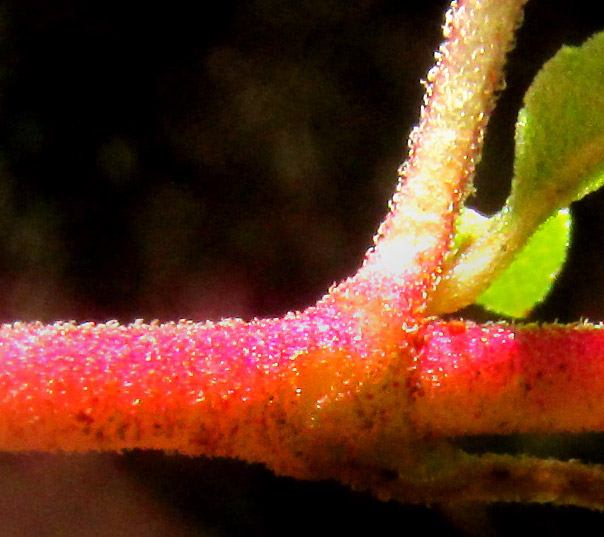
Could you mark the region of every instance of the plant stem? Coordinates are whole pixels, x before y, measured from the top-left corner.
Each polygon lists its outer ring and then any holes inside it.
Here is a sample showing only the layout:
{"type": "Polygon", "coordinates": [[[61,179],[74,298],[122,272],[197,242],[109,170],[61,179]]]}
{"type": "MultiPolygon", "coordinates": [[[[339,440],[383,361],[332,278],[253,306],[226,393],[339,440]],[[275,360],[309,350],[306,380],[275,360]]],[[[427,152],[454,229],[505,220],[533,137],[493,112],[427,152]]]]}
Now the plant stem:
{"type": "Polygon", "coordinates": [[[573,433],[604,430],[604,326],[590,324],[527,326],[500,324],[478,325],[457,321],[447,323],[436,322],[424,329],[425,344],[418,357],[412,384],[414,392],[410,412],[418,434],[450,436],[482,434],[539,433],[573,433]]]}
{"type": "Polygon", "coordinates": [[[489,454],[480,457],[463,454],[455,459],[455,465],[421,483],[411,481],[402,476],[398,479],[384,479],[378,475],[371,479],[364,478],[365,483],[369,483],[373,493],[385,500],[393,499],[406,503],[442,503],[457,506],[464,503],[517,502],[548,503],[581,507],[598,510],[604,510],[604,466],[587,465],[574,461],[547,460],[531,457],[518,457],[489,454]]]}
{"type": "Polygon", "coordinates": [[[117,323],[76,325],[71,323],[3,325],[0,334],[0,450],[85,451],[97,450],[160,449],[188,454],[233,457],[266,464],[277,472],[303,477],[314,477],[314,467],[328,465],[332,457],[351,457],[382,423],[375,408],[389,392],[403,390],[403,386],[383,386],[394,368],[402,368],[404,363],[388,364],[398,346],[387,355],[388,343],[363,339],[358,327],[345,318],[327,317],[324,309],[309,308],[302,314],[247,323],[237,320],[209,323],[132,324],[124,327],[117,323]]]}
{"type": "Polygon", "coordinates": [[[550,326],[476,325],[459,321],[430,323],[409,340],[406,354],[417,352],[412,369],[389,365],[402,349],[391,349],[391,355],[360,348],[337,323],[322,325],[306,313],[297,317],[253,322],[143,324],[123,325],[24,324],[6,325],[0,331],[0,417],[0,448],[4,450],[114,450],[140,448],[175,450],[185,453],[239,457],[295,472],[295,452],[321,430],[352,450],[385,427],[397,421],[403,429],[393,435],[450,436],[486,434],[604,431],[604,328],[592,325],[550,326]],[[375,418],[375,414],[390,416],[386,422],[375,418]],[[362,421],[365,432],[353,429],[362,421]],[[331,352],[324,351],[329,340],[331,352]]]}
{"type": "MultiPolygon", "coordinates": [[[[410,135],[410,156],[399,170],[400,180],[391,204],[391,212],[378,230],[376,248],[368,258],[365,270],[398,276],[383,297],[383,301],[396,293],[406,298],[406,303],[392,301],[395,306],[410,313],[423,311],[426,304],[426,289],[430,293],[439,281],[438,272],[449,248],[455,220],[462,204],[470,191],[476,163],[480,156],[485,128],[495,103],[495,94],[502,84],[502,76],[506,53],[511,47],[514,31],[519,23],[526,0],[468,0],[453,3],[445,19],[444,34],[447,39],[436,54],[437,63],[429,72],[425,100],[419,124],[410,135]],[[411,289],[418,290],[418,296],[411,296],[411,289]]],[[[439,294],[431,307],[431,313],[438,314],[440,298],[439,294]]]]}

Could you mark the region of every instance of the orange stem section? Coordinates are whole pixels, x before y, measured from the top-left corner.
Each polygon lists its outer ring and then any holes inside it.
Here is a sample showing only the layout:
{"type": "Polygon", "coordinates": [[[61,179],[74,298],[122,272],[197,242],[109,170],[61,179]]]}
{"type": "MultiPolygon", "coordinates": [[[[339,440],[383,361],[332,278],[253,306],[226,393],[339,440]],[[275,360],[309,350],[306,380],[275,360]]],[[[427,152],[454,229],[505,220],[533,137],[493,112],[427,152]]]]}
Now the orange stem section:
{"type": "Polygon", "coordinates": [[[478,325],[459,321],[433,323],[423,331],[424,344],[417,360],[417,366],[408,382],[411,391],[409,412],[417,434],[450,436],[484,434],[581,432],[590,431],[604,431],[604,327],[590,324],[529,326],[501,324],[478,325]]]}
{"type": "MultiPolygon", "coordinates": [[[[371,327],[331,307],[327,299],[322,306],[277,319],[251,321],[229,320],[218,323],[119,324],[115,322],[101,325],[64,323],[45,325],[38,323],[5,325],[0,328],[0,450],[87,451],[93,450],[156,449],[199,455],[234,457],[266,464],[277,472],[300,477],[313,478],[315,469],[353,455],[381,424],[372,406],[381,402],[371,394],[388,392],[381,389],[394,368],[387,361],[394,351],[393,345],[367,333],[371,327]]],[[[398,400],[403,386],[396,385],[399,395],[388,400],[398,400]]],[[[404,369],[404,361],[395,367],[404,369]]]]}
{"type": "Polygon", "coordinates": [[[373,338],[363,339],[364,326],[324,308],[309,308],[305,312],[280,319],[245,322],[142,324],[13,324],[0,327],[0,450],[88,451],[143,448],[239,458],[264,463],[279,473],[306,478],[333,478],[335,469],[357,464],[412,468],[422,451],[422,438],[482,434],[579,432],[604,430],[604,328],[592,325],[525,327],[502,324],[477,325],[460,321],[432,323],[400,332],[397,345],[373,338]]]}

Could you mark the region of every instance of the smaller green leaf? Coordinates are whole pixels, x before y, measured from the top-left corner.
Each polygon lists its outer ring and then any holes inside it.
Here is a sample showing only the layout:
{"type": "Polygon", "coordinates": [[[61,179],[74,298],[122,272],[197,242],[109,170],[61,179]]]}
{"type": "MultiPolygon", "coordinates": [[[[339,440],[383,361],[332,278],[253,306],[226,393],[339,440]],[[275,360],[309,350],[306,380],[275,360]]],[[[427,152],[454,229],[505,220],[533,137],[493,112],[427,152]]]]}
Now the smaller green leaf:
{"type": "Polygon", "coordinates": [[[477,303],[489,310],[505,316],[519,318],[527,316],[531,309],[546,297],[565,260],[570,240],[571,224],[571,216],[568,209],[562,209],[543,223],[531,237],[521,251],[517,253],[513,261],[478,299],[477,303]]]}

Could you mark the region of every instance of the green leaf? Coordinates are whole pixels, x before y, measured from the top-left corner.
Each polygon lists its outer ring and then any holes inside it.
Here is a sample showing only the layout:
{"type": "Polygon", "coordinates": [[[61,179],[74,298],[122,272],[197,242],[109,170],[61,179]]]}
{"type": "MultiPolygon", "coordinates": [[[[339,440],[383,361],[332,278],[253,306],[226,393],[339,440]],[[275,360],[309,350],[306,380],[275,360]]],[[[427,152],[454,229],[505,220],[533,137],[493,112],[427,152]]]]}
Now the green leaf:
{"type": "Polygon", "coordinates": [[[562,209],[540,226],[510,264],[478,299],[477,303],[489,310],[510,317],[525,317],[535,305],[544,299],[561,269],[566,257],[570,239],[571,223],[571,217],[568,209],[562,209]]]}
{"type": "Polygon", "coordinates": [[[552,251],[537,248],[533,261],[527,261],[527,267],[505,288],[495,283],[543,223],[550,217],[604,184],[604,32],[600,32],[578,47],[565,47],[546,63],[529,88],[516,127],[516,154],[511,194],[502,210],[491,218],[473,223],[466,235],[460,234],[444,262],[440,282],[431,296],[428,311],[432,314],[449,313],[477,301],[489,308],[511,316],[522,316],[544,296],[560,266],[563,261],[567,238],[555,242],[552,236],[545,235],[543,246],[550,242],[552,251]],[[534,265],[540,256],[553,263],[552,267],[544,269],[544,280],[536,280],[534,265]]]}
{"type": "Polygon", "coordinates": [[[604,182],[604,31],[592,37],[580,47],[563,47],[539,72],[525,96],[525,107],[520,113],[517,123],[515,173],[511,194],[508,204],[517,214],[519,218],[542,221],[559,208],[567,207],[572,202],[599,188],[604,182]]]}

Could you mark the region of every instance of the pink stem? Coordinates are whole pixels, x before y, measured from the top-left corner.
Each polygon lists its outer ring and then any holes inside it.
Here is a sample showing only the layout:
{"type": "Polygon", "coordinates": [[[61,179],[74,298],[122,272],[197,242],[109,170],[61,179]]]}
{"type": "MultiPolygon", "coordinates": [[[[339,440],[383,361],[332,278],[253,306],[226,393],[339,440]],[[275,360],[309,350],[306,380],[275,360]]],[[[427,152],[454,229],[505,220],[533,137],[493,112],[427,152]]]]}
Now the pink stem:
{"type": "MultiPolygon", "coordinates": [[[[364,324],[325,305],[283,318],[248,322],[229,320],[218,323],[118,324],[25,324],[3,325],[0,331],[0,450],[87,451],[91,450],[154,449],[239,458],[265,463],[276,471],[308,478],[320,458],[329,457],[330,445],[352,453],[361,440],[354,424],[360,420],[358,398],[364,382],[371,378],[373,390],[389,369],[384,352],[394,353],[391,343],[364,336],[364,324]]],[[[362,419],[371,430],[371,414],[362,419]]]]}
{"type": "Polygon", "coordinates": [[[362,329],[312,308],[297,316],[253,322],[143,324],[121,325],[26,324],[4,325],[0,331],[0,448],[6,450],[75,450],[151,448],[246,458],[274,466],[297,464],[285,461],[295,445],[310,441],[313,434],[326,430],[353,451],[363,441],[359,423],[374,435],[381,425],[372,413],[379,413],[412,425],[406,434],[446,436],[497,433],[604,431],[604,328],[592,325],[525,327],[504,324],[478,325],[459,321],[431,323],[390,350],[371,351],[373,344],[359,343],[362,329]]]}
{"type": "Polygon", "coordinates": [[[417,360],[416,368],[409,379],[411,392],[409,412],[418,434],[451,436],[480,434],[545,433],[604,431],[604,329],[601,325],[579,324],[572,325],[522,326],[503,324],[476,325],[458,321],[433,323],[423,331],[424,344],[417,360]]]}

